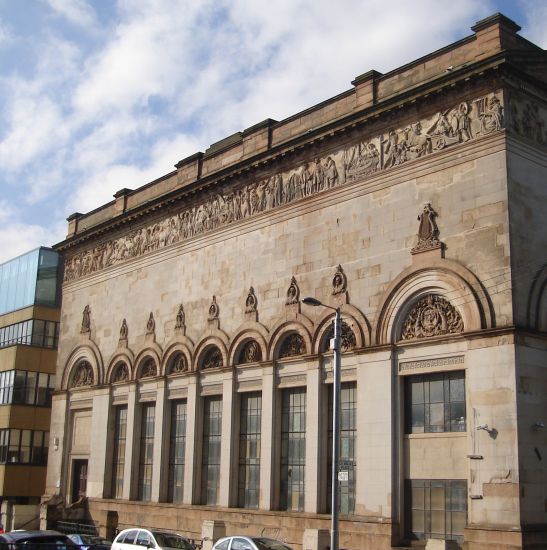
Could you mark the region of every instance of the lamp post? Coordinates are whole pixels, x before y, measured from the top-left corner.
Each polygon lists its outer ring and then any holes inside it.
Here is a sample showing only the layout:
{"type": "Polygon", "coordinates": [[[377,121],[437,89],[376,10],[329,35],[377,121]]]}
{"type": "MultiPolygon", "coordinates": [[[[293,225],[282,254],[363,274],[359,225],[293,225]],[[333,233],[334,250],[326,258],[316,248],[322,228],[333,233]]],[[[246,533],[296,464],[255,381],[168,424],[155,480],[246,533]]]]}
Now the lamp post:
{"type": "Polygon", "coordinates": [[[334,337],[331,341],[330,347],[333,351],[334,355],[333,376],[333,419],[332,430],[333,434],[332,451],[331,494],[331,539],[330,550],[338,550],[339,544],[338,516],[339,512],[338,497],[339,493],[338,472],[340,449],[340,374],[341,364],[340,351],[341,317],[340,308],[326,305],[314,298],[307,297],[302,300],[304,304],[312,306],[322,306],[335,311],[334,328],[334,337]]]}

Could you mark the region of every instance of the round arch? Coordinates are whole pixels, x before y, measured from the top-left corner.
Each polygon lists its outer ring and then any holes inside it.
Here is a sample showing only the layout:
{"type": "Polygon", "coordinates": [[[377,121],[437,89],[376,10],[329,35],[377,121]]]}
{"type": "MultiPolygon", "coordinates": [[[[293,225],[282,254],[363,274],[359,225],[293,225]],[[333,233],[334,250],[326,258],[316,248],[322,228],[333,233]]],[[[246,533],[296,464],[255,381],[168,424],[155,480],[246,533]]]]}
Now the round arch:
{"type": "Polygon", "coordinates": [[[229,365],[228,360],[228,350],[225,341],[217,336],[208,336],[201,341],[196,347],[193,369],[194,371],[198,371],[202,369],[203,363],[211,352],[213,348],[218,349],[221,357],[223,368],[229,365]]]}
{"type": "Polygon", "coordinates": [[[182,356],[185,363],[185,369],[178,372],[190,371],[192,367],[193,353],[188,347],[188,346],[182,343],[174,343],[166,349],[163,358],[161,368],[161,375],[169,375],[174,373],[170,371],[172,366],[171,363],[179,357],[182,356]]]}
{"type": "Polygon", "coordinates": [[[93,380],[92,385],[95,386],[103,384],[104,378],[104,369],[102,361],[102,357],[98,348],[92,341],[75,347],[69,356],[64,368],[60,388],[64,390],[68,390],[71,381],[75,373],[75,367],[83,361],[87,361],[91,367],[93,375],[93,380]]]}
{"type": "Polygon", "coordinates": [[[155,369],[155,374],[144,374],[145,377],[154,377],[160,375],[161,356],[153,346],[142,350],[137,356],[134,365],[133,380],[139,380],[143,375],[143,369],[149,369],[152,361],[155,369]]]}
{"type": "Polygon", "coordinates": [[[109,362],[106,379],[107,383],[112,383],[115,371],[120,363],[125,364],[128,370],[128,376],[127,381],[132,380],[132,375],[134,363],[134,356],[132,352],[127,348],[126,348],[112,356],[109,362]]]}
{"type": "Polygon", "coordinates": [[[272,337],[269,345],[268,356],[271,361],[278,359],[281,347],[284,344],[285,340],[293,334],[301,336],[305,351],[302,355],[310,354],[312,349],[312,340],[310,332],[304,324],[296,321],[288,321],[276,327],[276,331],[272,333],[272,337]]]}
{"type": "Polygon", "coordinates": [[[240,355],[246,346],[249,346],[251,342],[255,342],[255,351],[259,357],[256,361],[264,360],[267,358],[268,348],[267,342],[269,333],[265,326],[257,322],[249,322],[241,325],[236,332],[236,336],[232,339],[232,343],[229,350],[229,365],[241,364],[239,361],[240,355]]]}

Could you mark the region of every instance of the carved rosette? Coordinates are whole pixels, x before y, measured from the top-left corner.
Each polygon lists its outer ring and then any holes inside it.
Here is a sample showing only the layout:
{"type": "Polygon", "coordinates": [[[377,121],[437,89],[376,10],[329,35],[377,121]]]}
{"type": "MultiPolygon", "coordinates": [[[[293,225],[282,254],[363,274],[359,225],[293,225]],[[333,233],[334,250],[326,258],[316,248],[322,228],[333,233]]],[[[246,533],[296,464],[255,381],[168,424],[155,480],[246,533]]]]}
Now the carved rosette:
{"type": "Polygon", "coordinates": [[[211,305],[210,306],[208,312],[208,321],[213,321],[218,320],[219,316],[219,307],[217,303],[216,298],[217,297],[213,296],[211,305]]]}
{"type": "Polygon", "coordinates": [[[189,371],[188,370],[188,364],[185,355],[181,352],[177,352],[170,361],[168,369],[168,374],[177,374],[189,371]]]}
{"type": "MultiPolygon", "coordinates": [[[[342,321],[341,324],[340,347],[342,353],[352,351],[357,346],[355,334],[350,326],[346,322],[342,321]]],[[[330,341],[334,336],[334,327],[332,323],[331,325],[325,334],[323,341],[322,351],[324,352],[328,350],[330,341]]]]}
{"type": "Polygon", "coordinates": [[[91,364],[86,360],[81,360],[77,365],[75,371],[72,381],[71,387],[74,388],[93,385],[94,381],[93,370],[91,364]]]}
{"type": "Polygon", "coordinates": [[[338,265],[336,272],[333,278],[332,285],[332,295],[336,295],[343,294],[347,289],[347,278],[341,266],[342,265],[338,265]]]}
{"type": "Polygon", "coordinates": [[[91,329],[90,328],[91,323],[90,321],[90,317],[91,311],[89,305],[85,305],[82,315],[82,321],[81,326],[80,333],[84,334],[85,333],[89,333],[91,329]]]}
{"type": "Polygon", "coordinates": [[[296,333],[291,333],[284,339],[280,347],[279,354],[279,358],[283,358],[299,356],[306,354],[306,348],[305,343],[303,338],[300,334],[296,333]]]}
{"type": "Polygon", "coordinates": [[[429,250],[441,248],[441,242],[439,239],[439,231],[435,220],[437,214],[429,202],[424,205],[422,213],[418,217],[419,224],[418,233],[418,244],[410,251],[413,254],[429,250]]]}
{"type": "Polygon", "coordinates": [[[298,284],[295,277],[293,276],[289,287],[286,294],[286,300],[285,304],[290,305],[297,304],[299,301],[300,292],[298,284]]]}
{"type": "Polygon", "coordinates": [[[409,340],[449,334],[458,334],[463,332],[464,328],[463,321],[459,313],[443,296],[430,294],[419,300],[410,310],[403,324],[401,335],[401,340],[409,340]]]}
{"type": "Polygon", "coordinates": [[[246,342],[242,348],[239,355],[238,362],[239,364],[250,363],[261,361],[262,357],[261,349],[258,343],[253,340],[249,340],[251,341],[246,342]]]}
{"type": "Polygon", "coordinates": [[[141,366],[140,371],[140,378],[154,377],[157,375],[157,371],[155,361],[149,357],[144,360],[141,366]]]}
{"type": "Polygon", "coordinates": [[[183,304],[180,304],[176,317],[175,329],[181,329],[185,327],[185,314],[183,306],[183,304]]]}
{"type": "Polygon", "coordinates": [[[257,304],[258,304],[256,295],[253,287],[251,286],[248,293],[245,304],[245,313],[255,313],[257,310],[257,304]]]}
{"type": "Polygon", "coordinates": [[[129,371],[127,365],[123,362],[119,362],[114,368],[112,379],[112,383],[123,382],[127,382],[129,379],[129,371]]]}
{"type": "Polygon", "coordinates": [[[202,370],[223,368],[223,361],[222,354],[219,348],[215,346],[211,346],[206,352],[201,366],[202,370]]]}

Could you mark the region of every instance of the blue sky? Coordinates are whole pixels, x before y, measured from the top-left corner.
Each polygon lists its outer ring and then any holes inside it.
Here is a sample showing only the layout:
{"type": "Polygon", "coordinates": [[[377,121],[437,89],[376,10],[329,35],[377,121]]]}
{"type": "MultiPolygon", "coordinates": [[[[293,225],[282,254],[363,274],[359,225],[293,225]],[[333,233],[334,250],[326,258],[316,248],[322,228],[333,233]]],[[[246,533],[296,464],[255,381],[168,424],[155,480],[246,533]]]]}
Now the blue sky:
{"type": "Polygon", "coordinates": [[[389,0],[270,0],[0,0],[0,262],[40,245],[51,245],[65,238],[67,216],[75,211],[86,212],[110,200],[116,191],[125,187],[134,189],[172,170],[176,162],[231,134],[270,117],[279,120],[350,88],[351,79],[373,68],[383,73],[468,35],[474,22],[499,10],[522,26],[522,35],[547,49],[547,2],[543,0],[389,0]]]}

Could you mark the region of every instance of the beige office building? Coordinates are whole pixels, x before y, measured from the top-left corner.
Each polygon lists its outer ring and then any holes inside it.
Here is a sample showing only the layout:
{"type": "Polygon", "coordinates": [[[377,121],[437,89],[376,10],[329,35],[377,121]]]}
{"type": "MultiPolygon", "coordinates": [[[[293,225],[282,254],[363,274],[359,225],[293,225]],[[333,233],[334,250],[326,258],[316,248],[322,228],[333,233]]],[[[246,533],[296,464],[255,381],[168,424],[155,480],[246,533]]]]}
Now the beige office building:
{"type": "Polygon", "coordinates": [[[303,550],[325,549],[329,542],[332,393],[332,308],[342,308],[340,547],[350,549],[379,550],[436,540],[449,541],[469,549],[547,548],[547,179],[547,53],[519,36],[517,24],[498,14],[476,23],[470,36],[387,74],[371,71],[356,78],[348,91],[282,121],[266,120],[177,163],[175,170],[136,190],[120,189],[113,201],[89,213],[70,216],[67,239],[55,247],[65,255],[60,342],[43,519],[51,523],[79,507],[103,530],[139,525],[174,529],[203,540],[206,546],[223,533],[264,534],[303,550]],[[326,307],[303,305],[306,296],[318,298],[326,307]]]}

